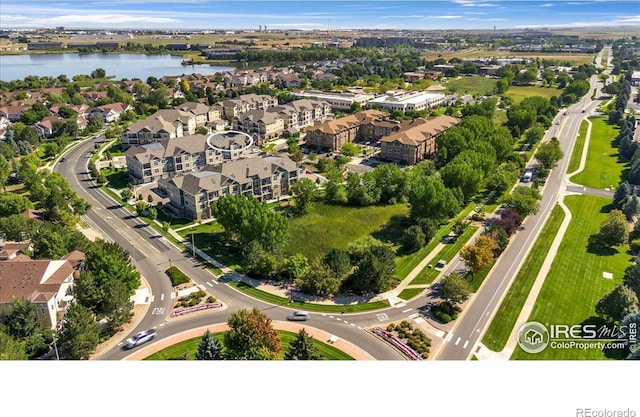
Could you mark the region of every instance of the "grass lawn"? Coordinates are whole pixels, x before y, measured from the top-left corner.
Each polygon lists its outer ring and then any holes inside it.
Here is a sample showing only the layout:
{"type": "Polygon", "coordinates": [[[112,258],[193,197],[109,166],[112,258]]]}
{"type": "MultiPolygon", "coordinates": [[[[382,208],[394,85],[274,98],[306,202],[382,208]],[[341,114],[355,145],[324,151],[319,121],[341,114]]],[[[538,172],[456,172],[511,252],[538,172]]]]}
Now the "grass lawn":
{"type": "Polygon", "coordinates": [[[395,277],[401,280],[405,278],[440,242],[443,238],[449,234],[457,221],[466,217],[477,205],[477,203],[473,202],[466,207],[453,219],[448,223],[440,228],[430,243],[418,251],[407,255],[396,257],[396,272],[395,277]]]}
{"type": "Polygon", "coordinates": [[[523,265],[502,302],[482,341],[490,349],[497,352],[502,350],[506,344],[517,319],[551,245],[564,218],[564,211],[557,205],[552,212],[523,265]]]}
{"type": "Polygon", "coordinates": [[[240,264],[241,258],[241,252],[236,248],[229,245],[224,238],[221,225],[215,221],[177,232],[182,236],[190,241],[193,232],[193,239],[197,248],[201,250],[224,265],[235,270],[241,270],[240,264]]]}
{"type": "Polygon", "coordinates": [[[192,224],[192,221],[188,219],[180,217],[174,217],[167,215],[163,209],[158,209],[158,215],[157,220],[161,222],[168,222],[171,229],[174,229],[186,226],[192,224]]]}
{"type": "Polygon", "coordinates": [[[574,172],[575,170],[579,168],[581,158],[582,158],[584,144],[586,139],[586,134],[588,127],[587,121],[583,121],[580,126],[579,133],[574,146],[569,165],[567,172],[570,173],[574,172]]]}
{"type": "Polygon", "coordinates": [[[515,104],[519,103],[521,101],[525,98],[533,96],[541,96],[545,98],[549,99],[553,96],[560,96],[562,91],[560,89],[553,87],[529,86],[510,86],[505,94],[513,99],[515,104]]]}
{"type": "Polygon", "coordinates": [[[424,288],[407,288],[402,291],[398,296],[400,298],[405,300],[409,300],[415,297],[423,291],[424,291],[424,288]]]}
{"type": "Polygon", "coordinates": [[[331,313],[351,313],[375,310],[387,307],[389,307],[389,303],[385,301],[378,301],[365,303],[344,305],[323,304],[309,303],[297,301],[292,301],[288,298],[283,297],[263,291],[259,289],[243,283],[231,282],[228,284],[249,295],[266,302],[278,305],[287,305],[290,307],[307,311],[331,313]]]}
{"type": "MultiPolygon", "coordinates": [[[[600,223],[605,219],[610,207],[611,200],[603,197],[581,195],[583,196],[566,196],[565,201],[572,214],[572,219],[539,295],[529,320],[547,324],[565,324],[570,326],[592,321],[595,316],[595,306],[600,299],[622,281],[624,270],[631,264],[632,258],[627,244],[609,250],[588,248],[588,237],[598,232],[600,223]],[[602,272],[611,272],[613,279],[605,279],[602,272]]],[[[516,347],[512,359],[538,359],[542,360],[559,359],[579,360],[590,359],[606,359],[605,353],[597,349],[553,349],[549,347],[538,354],[529,354],[516,347]]]]}
{"type": "Polygon", "coordinates": [[[354,207],[327,204],[319,202],[313,206],[308,214],[291,220],[285,251],[287,255],[301,253],[311,260],[323,256],[332,248],[345,249],[349,243],[372,234],[379,239],[383,236],[375,236],[378,232],[384,234],[394,232],[388,229],[399,223],[406,217],[409,209],[406,204],[400,204],[384,206],[354,207]]]}
{"type": "MultiPolygon", "coordinates": [[[[188,359],[193,360],[199,344],[201,340],[201,336],[183,341],[168,347],[144,359],[145,360],[166,360],[182,358],[186,352],[188,359]]],[[[351,356],[340,350],[335,347],[314,339],[314,344],[327,360],[354,360],[351,356]]],[[[282,350],[279,358],[283,360],[285,352],[288,350],[290,344],[296,339],[297,333],[285,331],[278,331],[281,343],[282,350]]],[[[219,340],[223,345],[224,332],[214,333],[214,337],[219,340]]]]}
{"type": "Polygon", "coordinates": [[[496,85],[497,79],[478,76],[462,76],[455,79],[451,79],[445,82],[443,86],[447,87],[449,92],[456,92],[460,94],[483,95],[493,95],[493,90],[496,85]]]}
{"type": "MultiPolygon", "coordinates": [[[[477,231],[478,227],[473,226],[469,226],[454,242],[446,244],[444,248],[434,257],[432,259],[431,264],[434,265],[441,259],[447,261],[448,264],[474,234],[477,231]]],[[[411,281],[410,285],[419,284],[429,284],[442,272],[427,266],[411,281]]]]}
{"type": "Polygon", "coordinates": [[[120,190],[126,188],[128,183],[127,180],[127,170],[106,168],[101,170],[104,175],[109,183],[116,189],[120,190]]]}
{"type": "Polygon", "coordinates": [[[122,141],[118,140],[115,142],[108,148],[104,151],[104,156],[108,152],[113,156],[123,156],[125,155],[123,151],[121,149],[121,142],[122,141]]]}
{"type": "Polygon", "coordinates": [[[619,130],[617,126],[612,126],[607,124],[604,118],[590,119],[593,124],[591,134],[585,168],[582,172],[571,178],[572,182],[589,187],[601,189],[611,187],[615,188],[620,182],[627,165],[618,161],[618,148],[614,146],[614,142],[619,130]]]}

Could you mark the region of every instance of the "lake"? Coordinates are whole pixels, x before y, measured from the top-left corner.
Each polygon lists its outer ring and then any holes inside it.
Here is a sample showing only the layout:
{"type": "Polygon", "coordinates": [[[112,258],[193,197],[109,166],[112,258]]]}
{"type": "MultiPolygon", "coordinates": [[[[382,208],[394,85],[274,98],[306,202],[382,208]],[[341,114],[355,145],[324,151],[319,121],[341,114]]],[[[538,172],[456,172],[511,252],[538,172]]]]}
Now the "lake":
{"type": "Polygon", "coordinates": [[[5,55],[0,56],[0,81],[7,81],[22,79],[29,75],[46,76],[56,77],[63,74],[70,78],[75,75],[84,74],[88,75],[97,68],[103,68],[108,76],[115,76],[115,80],[138,78],[144,80],[151,76],[158,78],[165,76],[174,76],[193,73],[208,74],[235,69],[234,65],[226,66],[196,65],[181,66],[182,58],[177,56],[165,55],[121,54],[109,54],[93,53],[89,54],[67,53],[57,54],[5,55]]]}

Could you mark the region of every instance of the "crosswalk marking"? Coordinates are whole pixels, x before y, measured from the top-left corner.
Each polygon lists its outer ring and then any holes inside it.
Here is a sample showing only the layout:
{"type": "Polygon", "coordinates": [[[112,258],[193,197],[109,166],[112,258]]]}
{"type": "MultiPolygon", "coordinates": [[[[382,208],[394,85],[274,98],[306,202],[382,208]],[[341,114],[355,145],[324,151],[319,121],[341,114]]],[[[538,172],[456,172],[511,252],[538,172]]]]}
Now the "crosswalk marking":
{"type": "Polygon", "coordinates": [[[453,333],[449,333],[447,337],[445,338],[445,342],[449,342],[453,337],[453,333]]]}
{"type": "Polygon", "coordinates": [[[461,339],[461,337],[458,337],[455,343],[456,347],[458,345],[461,339]]]}
{"type": "Polygon", "coordinates": [[[403,310],[402,313],[405,313],[410,311],[414,309],[410,308],[409,309],[403,310]]]}
{"type": "Polygon", "coordinates": [[[206,282],[206,283],[209,287],[213,287],[213,286],[210,282],[206,282]]]}
{"type": "Polygon", "coordinates": [[[411,319],[413,319],[419,316],[419,313],[415,313],[408,316],[411,319]]]}
{"type": "Polygon", "coordinates": [[[465,342],[463,346],[463,349],[466,349],[468,345],[469,341],[468,340],[466,341],[465,342]]]}
{"type": "Polygon", "coordinates": [[[173,292],[170,293],[170,298],[173,299],[175,299],[175,293],[173,292]]]}
{"type": "Polygon", "coordinates": [[[163,301],[165,296],[164,292],[163,294],[161,294],[160,302],[161,301],[163,301]]]}
{"type": "Polygon", "coordinates": [[[150,299],[150,302],[153,303],[155,299],[155,295],[152,295],[150,299]]]}

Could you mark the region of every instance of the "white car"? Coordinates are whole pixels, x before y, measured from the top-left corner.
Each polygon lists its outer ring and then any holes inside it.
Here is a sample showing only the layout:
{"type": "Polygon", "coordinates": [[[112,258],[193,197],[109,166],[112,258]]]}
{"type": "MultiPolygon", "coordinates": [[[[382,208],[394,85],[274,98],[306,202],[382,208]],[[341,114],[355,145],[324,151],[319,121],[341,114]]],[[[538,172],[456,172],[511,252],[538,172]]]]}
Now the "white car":
{"type": "Polygon", "coordinates": [[[309,316],[309,312],[299,311],[295,311],[287,316],[287,320],[294,321],[304,321],[308,320],[309,316]]]}
{"type": "Polygon", "coordinates": [[[135,335],[127,340],[125,346],[126,349],[130,349],[134,347],[138,346],[151,340],[155,338],[157,332],[156,327],[148,330],[140,332],[135,335]]]}

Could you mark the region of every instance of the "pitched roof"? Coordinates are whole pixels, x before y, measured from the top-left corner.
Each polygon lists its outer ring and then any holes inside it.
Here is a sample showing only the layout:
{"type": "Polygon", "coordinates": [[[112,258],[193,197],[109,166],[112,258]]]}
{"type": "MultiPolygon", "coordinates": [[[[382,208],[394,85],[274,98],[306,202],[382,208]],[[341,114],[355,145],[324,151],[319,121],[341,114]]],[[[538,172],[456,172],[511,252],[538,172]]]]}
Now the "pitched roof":
{"type": "Polygon", "coordinates": [[[28,299],[32,301],[45,301],[51,298],[67,277],[73,273],[73,269],[71,263],[65,260],[28,260],[24,261],[0,262],[0,303],[12,303],[14,297],[28,299]]]}
{"type": "Polygon", "coordinates": [[[460,120],[453,117],[444,115],[429,119],[418,118],[413,120],[398,132],[381,138],[381,142],[393,142],[397,141],[403,144],[416,146],[428,139],[434,137],[448,129],[458,124],[460,120]]]}

